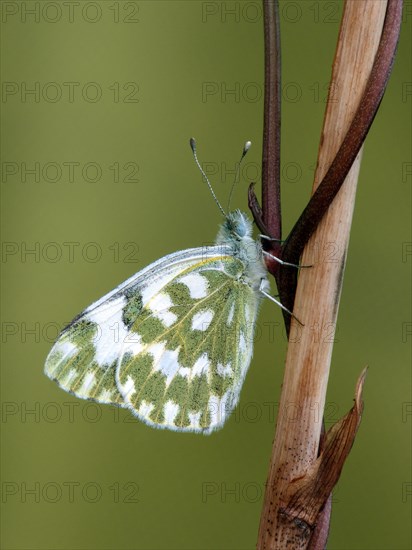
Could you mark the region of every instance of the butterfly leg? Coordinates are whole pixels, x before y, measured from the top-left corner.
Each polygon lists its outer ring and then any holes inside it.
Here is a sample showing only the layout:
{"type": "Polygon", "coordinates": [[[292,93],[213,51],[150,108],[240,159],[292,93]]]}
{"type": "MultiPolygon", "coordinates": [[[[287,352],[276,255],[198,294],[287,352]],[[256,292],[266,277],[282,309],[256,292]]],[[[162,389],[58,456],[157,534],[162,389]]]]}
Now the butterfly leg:
{"type": "Polygon", "coordinates": [[[286,241],[284,240],[278,239],[271,237],[268,236],[263,234],[259,234],[259,236],[262,240],[263,239],[273,242],[283,243],[286,241]]]}
{"type": "Polygon", "coordinates": [[[304,326],[304,324],[288,309],[279,301],[271,295],[264,290],[264,282],[262,279],[259,290],[261,294],[275,303],[282,309],[288,313],[302,326],[304,326]]]}
{"type": "Polygon", "coordinates": [[[297,269],[303,268],[307,268],[314,267],[311,265],[299,265],[286,262],[275,256],[266,251],[263,251],[263,254],[267,256],[276,261],[282,265],[294,267],[299,268],[297,269]]]}

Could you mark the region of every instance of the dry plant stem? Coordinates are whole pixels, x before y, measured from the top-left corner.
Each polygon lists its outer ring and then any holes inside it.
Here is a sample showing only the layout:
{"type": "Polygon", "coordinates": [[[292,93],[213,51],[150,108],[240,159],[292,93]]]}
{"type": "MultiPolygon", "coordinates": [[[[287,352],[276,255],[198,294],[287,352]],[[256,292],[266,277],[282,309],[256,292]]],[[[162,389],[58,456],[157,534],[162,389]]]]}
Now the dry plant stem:
{"type": "MultiPolygon", "coordinates": [[[[331,474],[327,478],[322,455],[318,458],[323,413],[333,342],[327,336],[335,327],[361,156],[359,153],[343,185],[304,250],[302,265],[315,264],[312,269],[302,270],[298,282],[294,314],[305,323],[303,329],[292,319],[290,338],[275,438],[259,533],[258,549],[307,549],[320,513],[330,493],[313,496],[314,486],[310,475],[316,475],[320,486],[328,478],[329,492],[338,478],[358,425],[361,412],[360,399],[354,414],[356,421],[345,424],[345,428],[353,431],[338,437],[351,437],[343,452],[337,453],[342,446],[333,442],[327,445],[328,453],[332,450],[337,452],[335,465],[332,455],[327,457],[331,474]],[[335,245],[335,262],[328,262],[322,252],[330,241],[335,245]],[[307,495],[307,501],[302,501],[302,495],[307,495]]],[[[337,97],[328,102],[315,177],[314,190],[322,179],[337,153],[351,123],[363,94],[376,54],[387,6],[387,0],[347,0],[343,17],[332,76],[337,97]]]]}
{"type": "Polygon", "coordinates": [[[271,237],[281,240],[281,214],[280,191],[280,126],[281,104],[281,67],[280,36],[278,0],[263,0],[265,47],[265,89],[264,112],[263,147],[262,162],[263,216],[271,230],[271,237]]]}

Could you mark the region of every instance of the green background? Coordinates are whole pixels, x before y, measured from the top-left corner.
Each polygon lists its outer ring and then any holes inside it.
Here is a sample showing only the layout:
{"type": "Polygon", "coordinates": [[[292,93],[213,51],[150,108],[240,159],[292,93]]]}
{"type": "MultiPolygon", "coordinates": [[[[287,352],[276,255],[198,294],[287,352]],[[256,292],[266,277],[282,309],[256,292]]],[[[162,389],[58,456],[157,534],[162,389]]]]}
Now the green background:
{"type": "MultiPolygon", "coordinates": [[[[280,311],[270,303],[263,304],[253,362],[242,391],[241,404],[222,430],[208,437],[158,431],[132,420],[125,411],[86,403],[63,392],[43,375],[43,363],[58,329],[89,304],[147,264],[168,253],[213,241],[221,217],[192,159],[187,139],[193,135],[219,197],[227,197],[233,167],[247,138],[253,142],[234,204],[246,210],[246,182],[255,178],[261,155],[262,113],[262,23],[259,2],[152,1],[118,2],[106,1],[74,4],[47,2],[2,2],[2,263],[2,549],[168,549],[247,550],[255,545],[272,440],[286,347],[280,311]],[[37,165],[39,177],[24,171],[37,165]],[[25,93],[37,86],[38,96],[25,93]]],[[[410,334],[410,220],[411,216],[410,133],[411,98],[410,91],[411,2],[407,2],[399,51],[385,98],[367,141],[361,171],[327,400],[326,419],[329,425],[351,407],[355,382],[364,365],[369,364],[363,423],[335,493],[329,549],[410,549],[411,457],[410,334]]],[[[284,90],[282,140],[284,229],[289,230],[309,197],[342,2],[282,1],[281,9],[284,90]]]]}

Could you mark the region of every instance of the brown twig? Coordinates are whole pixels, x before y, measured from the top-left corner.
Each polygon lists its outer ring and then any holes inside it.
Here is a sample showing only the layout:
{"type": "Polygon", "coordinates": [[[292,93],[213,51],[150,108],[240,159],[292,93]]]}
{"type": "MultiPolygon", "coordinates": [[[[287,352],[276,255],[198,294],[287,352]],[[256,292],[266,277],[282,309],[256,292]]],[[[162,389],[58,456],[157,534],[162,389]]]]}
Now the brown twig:
{"type": "Polygon", "coordinates": [[[265,47],[265,78],[264,111],[263,146],[262,159],[262,194],[263,218],[273,238],[281,240],[281,213],[280,190],[280,149],[281,99],[281,64],[280,33],[278,0],[263,0],[265,47]]]}

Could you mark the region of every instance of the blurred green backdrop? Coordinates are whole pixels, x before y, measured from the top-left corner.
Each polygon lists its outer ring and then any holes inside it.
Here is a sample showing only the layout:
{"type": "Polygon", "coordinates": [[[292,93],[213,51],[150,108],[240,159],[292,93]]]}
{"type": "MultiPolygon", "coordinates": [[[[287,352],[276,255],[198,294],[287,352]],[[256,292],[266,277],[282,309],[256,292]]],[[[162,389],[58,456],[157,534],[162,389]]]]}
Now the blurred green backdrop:
{"type": "MultiPolygon", "coordinates": [[[[132,420],[125,411],[83,402],[63,392],[43,375],[43,362],[59,329],[82,309],[136,271],[168,252],[212,242],[221,217],[192,159],[187,139],[197,137],[199,154],[220,197],[227,197],[233,168],[246,138],[253,142],[235,198],[236,206],[246,209],[246,182],[259,178],[262,125],[262,21],[260,2],[139,1],[100,2],[2,2],[2,311],[2,549],[247,550],[255,546],[282,376],[286,345],[280,312],[267,302],[262,309],[253,360],[238,408],[223,430],[208,437],[157,431],[132,420]]],[[[351,407],[355,380],[366,363],[370,368],[365,391],[365,414],[359,434],[335,493],[329,549],[334,550],[397,550],[410,548],[411,456],[410,340],[411,194],[410,124],[411,106],[411,2],[406,2],[402,36],[390,84],[365,148],[339,318],[325,417],[330,425],[351,407]]],[[[342,5],[341,1],[281,1],[284,93],[282,136],[284,231],[290,228],[309,196],[342,5]]]]}

